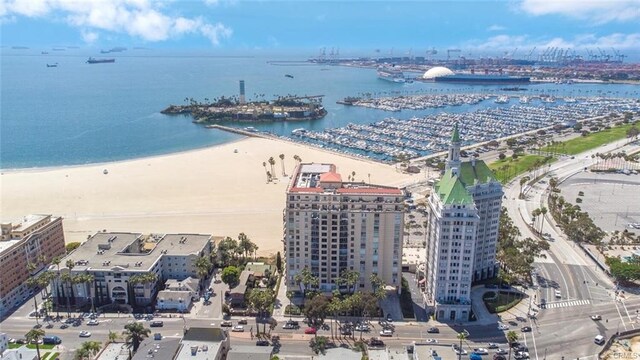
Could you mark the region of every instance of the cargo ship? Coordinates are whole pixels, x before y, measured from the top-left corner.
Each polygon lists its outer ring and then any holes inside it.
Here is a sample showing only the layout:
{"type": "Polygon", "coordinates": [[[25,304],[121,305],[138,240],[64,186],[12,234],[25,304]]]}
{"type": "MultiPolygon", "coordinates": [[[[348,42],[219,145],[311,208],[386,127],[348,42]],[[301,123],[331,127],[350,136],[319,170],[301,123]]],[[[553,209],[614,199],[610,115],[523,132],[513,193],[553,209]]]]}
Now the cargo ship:
{"type": "Polygon", "coordinates": [[[405,79],[404,75],[402,71],[392,66],[385,66],[377,68],[377,72],[378,78],[384,80],[397,83],[404,83],[405,79]]]}
{"type": "Polygon", "coordinates": [[[116,60],[112,58],[108,59],[98,59],[90,57],[86,62],[90,64],[105,63],[114,63],[115,61],[116,60]]]}
{"type": "Polygon", "coordinates": [[[500,75],[472,74],[452,74],[454,75],[438,76],[434,77],[435,82],[457,83],[474,84],[526,84],[530,83],[530,77],[500,75]]]}

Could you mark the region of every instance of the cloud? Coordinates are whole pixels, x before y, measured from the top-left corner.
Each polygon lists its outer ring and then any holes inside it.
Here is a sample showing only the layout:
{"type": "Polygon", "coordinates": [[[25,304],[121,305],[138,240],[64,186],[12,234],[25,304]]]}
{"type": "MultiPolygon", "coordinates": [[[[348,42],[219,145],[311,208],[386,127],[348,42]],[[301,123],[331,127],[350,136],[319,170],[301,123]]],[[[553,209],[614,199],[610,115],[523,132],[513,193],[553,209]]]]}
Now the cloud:
{"type": "Polygon", "coordinates": [[[165,3],[155,0],[86,0],[82,1],[64,0],[0,0],[0,17],[5,18],[20,16],[35,18],[47,18],[61,19],[71,26],[80,28],[81,35],[85,41],[90,42],[97,40],[99,31],[122,33],[151,42],[162,41],[188,34],[198,34],[207,38],[213,45],[218,45],[222,39],[232,36],[232,30],[221,23],[211,24],[200,17],[196,18],[187,18],[163,13],[165,3]]]}
{"type": "Polygon", "coordinates": [[[499,25],[495,24],[490,26],[487,28],[487,31],[501,31],[506,30],[506,27],[499,25]]]}
{"type": "Polygon", "coordinates": [[[532,38],[526,35],[499,35],[491,37],[485,40],[477,40],[468,42],[462,45],[463,48],[478,50],[510,50],[518,47],[522,49],[530,49],[535,46],[539,49],[544,49],[548,47],[555,47],[565,49],[570,49],[579,50],[600,48],[607,49],[614,48],[622,50],[634,50],[640,48],[640,33],[622,34],[624,33],[614,33],[609,35],[599,36],[592,34],[581,34],[570,39],[566,39],[561,37],[547,38],[532,38]]]}
{"type": "Polygon", "coordinates": [[[83,39],[83,41],[89,44],[91,44],[95,42],[99,37],[99,35],[95,32],[93,32],[85,30],[81,30],[81,35],[83,39]]]}
{"type": "Polygon", "coordinates": [[[575,18],[591,20],[597,23],[605,23],[613,21],[631,21],[640,19],[640,0],[597,0],[593,1],[577,0],[523,0],[520,4],[520,9],[527,13],[537,16],[557,14],[575,18]]]}

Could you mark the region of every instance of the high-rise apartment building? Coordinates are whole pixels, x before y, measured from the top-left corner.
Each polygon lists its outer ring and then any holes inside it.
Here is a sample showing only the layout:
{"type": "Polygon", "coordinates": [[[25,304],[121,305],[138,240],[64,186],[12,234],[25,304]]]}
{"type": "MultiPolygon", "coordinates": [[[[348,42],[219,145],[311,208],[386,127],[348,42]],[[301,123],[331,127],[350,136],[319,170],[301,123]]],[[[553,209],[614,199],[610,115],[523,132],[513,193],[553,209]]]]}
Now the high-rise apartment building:
{"type": "Polygon", "coordinates": [[[460,162],[460,134],[456,123],[452,137],[444,174],[436,184],[428,200],[427,237],[427,254],[425,272],[426,278],[425,299],[428,306],[434,311],[436,318],[442,321],[455,320],[468,320],[471,306],[471,285],[473,281],[489,278],[497,275],[496,251],[501,203],[503,193],[501,184],[496,180],[492,172],[484,162],[474,158],[470,161],[460,162]]]}
{"type": "Polygon", "coordinates": [[[335,281],[343,271],[352,270],[361,273],[356,289],[366,291],[371,290],[370,276],[375,273],[388,285],[396,287],[400,291],[401,278],[402,244],[404,217],[404,191],[397,188],[343,180],[333,164],[302,163],[296,169],[287,190],[286,208],[284,214],[284,233],[287,285],[292,289],[299,289],[294,277],[306,267],[320,280],[319,290],[328,293],[337,288],[335,281]]]}
{"type": "Polygon", "coordinates": [[[0,224],[0,314],[19,305],[29,297],[29,290],[25,282],[32,274],[36,274],[49,264],[54,257],[64,255],[65,251],[65,243],[61,217],[54,217],[50,215],[28,215],[23,218],[20,223],[15,224],[9,223],[0,224]]]}

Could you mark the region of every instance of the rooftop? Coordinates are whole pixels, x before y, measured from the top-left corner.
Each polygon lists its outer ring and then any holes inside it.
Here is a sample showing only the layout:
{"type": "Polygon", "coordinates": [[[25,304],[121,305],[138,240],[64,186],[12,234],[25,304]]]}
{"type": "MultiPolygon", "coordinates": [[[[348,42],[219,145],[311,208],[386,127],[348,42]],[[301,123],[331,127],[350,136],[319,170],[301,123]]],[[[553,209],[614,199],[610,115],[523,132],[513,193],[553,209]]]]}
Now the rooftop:
{"type": "Polygon", "coordinates": [[[435,191],[439,196],[443,203],[448,205],[457,204],[473,204],[473,198],[461,181],[459,176],[454,175],[452,169],[448,169],[445,173],[440,181],[435,184],[435,191]]]}
{"type": "Polygon", "coordinates": [[[385,186],[369,184],[362,182],[343,182],[342,177],[336,170],[335,164],[328,164],[304,163],[299,165],[296,172],[292,177],[288,192],[301,193],[336,193],[346,195],[352,194],[383,195],[401,195],[404,193],[399,189],[385,186]]]}
{"type": "Polygon", "coordinates": [[[478,184],[484,184],[493,181],[497,181],[491,169],[487,166],[485,162],[481,160],[475,160],[475,164],[472,162],[462,162],[460,166],[459,176],[464,185],[468,187],[476,184],[476,179],[478,184]]]}
{"type": "Polygon", "coordinates": [[[227,355],[227,360],[270,360],[272,352],[272,347],[255,346],[245,345],[233,345],[227,355]]]}
{"type": "Polygon", "coordinates": [[[0,240],[0,254],[25,238],[21,236],[16,237],[20,233],[27,231],[32,227],[40,224],[38,223],[46,224],[59,219],[59,217],[52,217],[52,215],[36,214],[30,214],[11,222],[2,222],[2,232],[0,240]],[[15,239],[10,238],[15,237],[15,239]],[[8,240],[1,240],[6,239],[8,240]]]}
{"type": "Polygon", "coordinates": [[[143,341],[132,359],[133,360],[145,360],[151,358],[155,360],[172,360],[180,347],[180,338],[164,338],[160,340],[154,340],[152,335],[143,341]]]}
{"type": "Polygon", "coordinates": [[[221,347],[223,341],[226,341],[227,338],[224,331],[219,328],[205,328],[191,327],[185,333],[176,359],[192,359],[196,360],[201,359],[215,359],[221,347]]]}
{"type": "Polygon", "coordinates": [[[61,264],[65,264],[68,259],[75,261],[74,271],[94,270],[98,269],[111,270],[121,270],[126,269],[131,270],[148,271],[160,258],[164,253],[173,256],[186,256],[192,254],[198,256],[200,252],[211,239],[211,235],[193,234],[153,234],[145,237],[140,233],[116,232],[100,232],[95,234],[69,255],[62,259],[61,264]]]}

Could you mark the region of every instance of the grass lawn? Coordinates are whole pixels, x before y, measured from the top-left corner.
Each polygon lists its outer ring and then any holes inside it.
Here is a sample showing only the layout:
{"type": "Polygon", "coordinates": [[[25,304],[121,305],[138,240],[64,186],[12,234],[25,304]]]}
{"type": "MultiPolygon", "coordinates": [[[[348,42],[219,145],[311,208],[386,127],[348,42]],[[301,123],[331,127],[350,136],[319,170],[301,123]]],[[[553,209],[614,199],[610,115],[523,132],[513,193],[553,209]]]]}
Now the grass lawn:
{"type": "Polygon", "coordinates": [[[493,296],[490,295],[495,296],[495,292],[487,292],[483,298],[485,305],[490,313],[495,313],[505,311],[509,309],[518,304],[521,300],[521,295],[516,293],[506,292],[500,291],[495,299],[486,299],[493,296]]]}
{"type": "Polygon", "coordinates": [[[10,343],[8,347],[8,349],[14,349],[19,348],[23,346],[22,344],[10,343]]]}
{"type": "MultiPolygon", "coordinates": [[[[529,155],[519,156],[515,161],[512,157],[508,157],[503,160],[498,160],[489,164],[488,165],[490,169],[494,171],[496,178],[503,183],[505,183],[517,176],[528,171],[532,170],[536,161],[545,161],[545,156],[529,154],[529,155]],[[503,170],[503,166],[507,166],[507,168],[503,170]]],[[[551,158],[544,164],[554,162],[556,158],[551,158]]]]}
{"type": "MultiPolygon", "coordinates": [[[[50,350],[54,348],[56,346],[52,344],[40,344],[39,347],[42,350],[50,350]]],[[[35,344],[29,344],[28,343],[27,348],[36,350],[36,348],[35,344]]]]}
{"type": "Polygon", "coordinates": [[[569,155],[573,155],[596,148],[605,144],[618,140],[626,138],[627,131],[634,125],[632,124],[626,124],[614,127],[597,132],[588,134],[587,136],[575,138],[561,143],[553,147],[553,150],[549,147],[540,148],[541,151],[552,151],[555,150],[569,155]]]}

